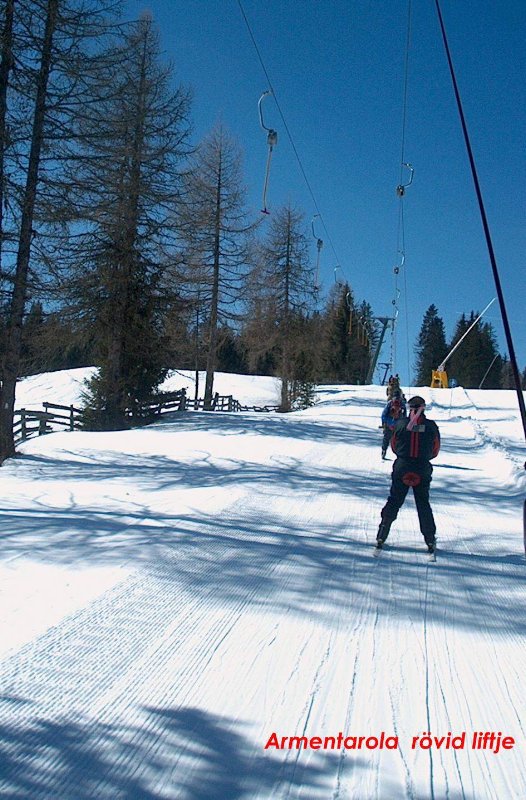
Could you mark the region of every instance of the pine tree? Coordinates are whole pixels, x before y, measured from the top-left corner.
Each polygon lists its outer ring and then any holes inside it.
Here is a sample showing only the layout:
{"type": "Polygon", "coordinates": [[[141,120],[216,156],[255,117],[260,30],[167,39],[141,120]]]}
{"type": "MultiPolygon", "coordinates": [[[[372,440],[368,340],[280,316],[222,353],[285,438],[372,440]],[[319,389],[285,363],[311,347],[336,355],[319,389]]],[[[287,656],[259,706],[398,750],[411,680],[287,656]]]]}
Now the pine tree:
{"type": "Polygon", "coordinates": [[[279,347],[280,361],[278,372],[281,379],[281,398],[280,409],[285,412],[291,410],[293,398],[292,387],[295,360],[301,350],[301,335],[298,337],[299,323],[313,294],[313,274],[309,258],[309,247],[302,214],[290,205],[277,210],[272,218],[265,241],[261,250],[261,269],[262,287],[266,297],[266,306],[269,312],[269,317],[273,316],[273,322],[268,324],[267,335],[268,339],[279,347]]]}
{"type": "MultiPolygon", "coordinates": [[[[58,11],[58,0],[48,0],[45,9],[45,18],[39,49],[40,63],[36,81],[32,122],[31,139],[25,177],[25,184],[21,206],[16,258],[16,265],[14,271],[12,292],[8,302],[5,335],[6,340],[1,373],[0,410],[0,464],[6,457],[14,455],[13,421],[16,383],[20,372],[22,349],[22,328],[26,305],[31,244],[35,206],[46,116],[46,102],[49,78],[53,61],[53,41],[56,30],[58,11]]],[[[4,76],[5,85],[9,76],[4,76]]],[[[5,164],[2,157],[2,171],[5,164]]]]}
{"type": "Polygon", "coordinates": [[[218,332],[217,365],[218,371],[240,374],[247,374],[247,367],[245,355],[241,338],[232,328],[225,324],[221,326],[218,332]]]}
{"type": "Polygon", "coordinates": [[[249,268],[252,239],[255,223],[251,221],[245,208],[245,189],[242,182],[242,164],[238,145],[222,126],[218,126],[202,143],[194,156],[186,176],[184,189],[185,203],[179,210],[178,225],[183,248],[181,256],[185,285],[194,298],[198,295],[201,314],[207,332],[206,361],[205,408],[211,408],[212,402],[214,374],[217,366],[218,334],[221,324],[240,320],[240,307],[246,276],[249,268]]]}
{"type": "Polygon", "coordinates": [[[173,220],[181,190],[182,160],[187,151],[189,96],[185,89],[171,89],[172,69],[161,64],[158,36],[149,17],[145,16],[127,30],[123,40],[105,57],[106,69],[99,68],[97,76],[100,99],[98,107],[79,119],[80,158],[71,157],[77,173],[70,178],[74,196],[70,200],[74,224],[82,226],[69,252],[73,279],[70,285],[70,308],[77,311],[81,323],[98,330],[98,354],[99,372],[88,387],[84,402],[92,408],[85,414],[93,427],[123,428],[132,420],[142,401],[149,397],[166,374],[169,359],[164,320],[168,298],[162,284],[164,265],[174,245],[173,220]]]}
{"type": "Polygon", "coordinates": [[[416,346],[416,363],[415,368],[416,372],[415,385],[428,385],[431,378],[432,371],[436,369],[447,355],[448,351],[443,320],[439,317],[437,307],[433,303],[425,313],[416,346]]]}
{"type": "Polygon", "coordinates": [[[515,383],[512,369],[510,361],[506,353],[502,358],[501,361],[500,388],[505,389],[515,389],[515,383]]]}
{"type": "Polygon", "coordinates": [[[7,95],[11,70],[14,64],[13,47],[14,0],[6,0],[1,40],[0,75],[0,191],[0,274],[2,274],[2,258],[4,227],[3,222],[5,195],[5,155],[7,147],[8,132],[7,115],[8,108],[7,95]]]}
{"type": "Polygon", "coordinates": [[[323,316],[324,337],[323,358],[323,381],[328,382],[336,382],[351,383],[351,330],[350,326],[351,314],[354,304],[350,287],[346,284],[335,286],[330,293],[325,312],[323,316]]]}
{"type": "Polygon", "coordinates": [[[251,287],[249,296],[247,300],[247,310],[242,325],[240,335],[248,369],[251,374],[261,375],[276,376],[279,369],[280,357],[277,334],[275,329],[276,319],[272,304],[261,293],[262,279],[258,271],[256,278],[256,271],[252,271],[250,278],[251,287]]]}
{"type": "MultiPolygon", "coordinates": [[[[479,320],[452,355],[448,365],[448,373],[455,378],[458,384],[467,388],[478,388],[483,380],[485,388],[500,388],[501,384],[502,363],[497,349],[496,338],[492,325],[479,320]]],[[[449,349],[450,351],[454,347],[473,324],[479,313],[472,311],[468,319],[464,313],[459,320],[449,349]]]]}
{"type": "Polygon", "coordinates": [[[357,323],[355,327],[355,336],[351,338],[349,358],[353,367],[353,383],[364,384],[367,380],[373,354],[378,338],[378,334],[373,314],[372,308],[368,302],[363,300],[355,311],[355,315],[357,318],[357,323]]]}
{"type": "Polygon", "coordinates": [[[49,255],[48,236],[53,224],[58,227],[64,220],[53,219],[50,185],[58,186],[62,168],[61,153],[65,138],[71,134],[71,125],[85,98],[85,77],[97,37],[108,32],[110,25],[103,0],[93,0],[89,7],[81,0],[8,0],[5,5],[0,73],[0,105],[1,245],[0,283],[2,323],[5,339],[2,351],[0,403],[0,462],[15,452],[12,430],[16,382],[22,369],[24,321],[29,303],[41,297],[48,277],[46,259],[49,255]]]}

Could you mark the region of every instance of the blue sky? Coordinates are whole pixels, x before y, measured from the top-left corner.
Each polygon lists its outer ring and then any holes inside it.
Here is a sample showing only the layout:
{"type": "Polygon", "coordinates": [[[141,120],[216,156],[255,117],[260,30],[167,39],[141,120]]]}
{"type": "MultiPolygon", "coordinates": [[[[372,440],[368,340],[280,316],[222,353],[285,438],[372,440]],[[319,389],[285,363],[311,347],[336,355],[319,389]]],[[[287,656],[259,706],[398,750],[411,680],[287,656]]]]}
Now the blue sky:
{"type": "MultiPolygon", "coordinates": [[[[321,276],[325,292],[334,283],[337,264],[358,298],[369,300],[376,315],[391,316],[398,242],[399,201],[395,191],[400,179],[404,74],[408,9],[407,0],[241,0],[322,217],[314,226],[325,244],[321,254],[321,276]]],[[[404,197],[405,263],[399,278],[400,295],[396,342],[396,368],[407,385],[414,362],[414,346],[426,308],[435,302],[450,338],[460,313],[483,309],[496,293],[433,0],[413,0],[404,156],[414,167],[414,180],[404,197]]],[[[441,4],[481,182],[520,368],[526,366],[526,323],[524,319],[526,235],[525,212],[526,178],[526,4],[517,0],[442,0],[441,4]]],[[[175,63],[177,80],[192,87],[194,138],[198,142],[220,119],[241,144],[249,202],[256,211],[260,208],[266,156],[266,136],[259,126],[257,103],[268,85],[236,0],[126,0],[131,17],[148,8],[160,29],[164,53],[175,63]]],[[[290,201],[303,210],[308,224],[317,211],[272,97],[264,105],[266,123],[278,131],[267,200],[270,210],[290,201]]],[[[485,318],[494,325],[502,352],[506,350],[498,304],[494,303],[485,318]]],[[[379,360],[389,360],[389,340],[379,360]]]]}

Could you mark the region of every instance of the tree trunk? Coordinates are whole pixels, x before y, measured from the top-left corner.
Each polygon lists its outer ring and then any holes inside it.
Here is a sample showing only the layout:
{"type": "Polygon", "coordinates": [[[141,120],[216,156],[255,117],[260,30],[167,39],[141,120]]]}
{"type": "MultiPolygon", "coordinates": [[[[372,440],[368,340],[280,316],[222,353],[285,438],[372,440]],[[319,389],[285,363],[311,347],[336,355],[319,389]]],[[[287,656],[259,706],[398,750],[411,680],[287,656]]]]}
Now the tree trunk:
{"type": "Polygon", "coordinates": [[[51,66],[53,36],[56,25],[59,0],[48,0],[45,30],[42,46],[41,63],[38,76],[31,144],[23,203],[13,294],[8,312],[6,339],[6,350],[3,363],[2,386],[0,393],[0,464],[15,452],[13,436],[13,422],[15,391],[20,365],[23,321],[27,297],[28,275],[35,203],[46,110],[46,100],[48,83],[51,66]]]}
{"type": "Polygon", "coordinates": [[[10,71],[13,65],[12,45],[13,33],[14,0],[7,0],[5,11],[5,21],[2,33],[2,49],[0,67],[0,268],[1,266],[1,256],[3,248],[3,220],[4,198],[4,167],[5,151],[7,144],[7,131],[6,127],[7,105],[7,92],[8,88],[10,71]]]}
{"type": "Polygon", "coordinates": [[[128,177],[125,169],[122,184],[122,205],[125,221],[123,233],[116,246],[117,259],[114,289],[113,314],[114,324],[111,331],[111,338],[108,350],[107,423],[111,428],[119,429],[127,426],[128,393],[126,387],[127,324],[129,315],[137,311],[132,308],[131,287],[135,270],[135,246],[138,228],[141,168],[144,140],[145,95],[146,77],[146,57],[150,23],[146,22],[142,32],[143,36],[139,84],[137,92],[137,106],[131,146],[131,161],[128,177]]]}
{"type": "Polygon", "coordinates": [[[210,321],[209,342],[207,358],[204,403],[204,407],[207,411],[212,409],[212,399],[214,375],[216,363],[217,345],[217,330],[219,295],[220,251],[221,207],[222,171],[222,164],[220,155],[217,184],[216,199],[215,234],[214,239],[214,262],[210,321]]]}
{"type": "Polygon", "coordinates": [[[290,225],[287,235],[285,273],[285,290],[282,343],[281,386],[281,405],[280,409],[283,413],[291,411],[290,394],[290,286],[291,232],[290,225]]]}

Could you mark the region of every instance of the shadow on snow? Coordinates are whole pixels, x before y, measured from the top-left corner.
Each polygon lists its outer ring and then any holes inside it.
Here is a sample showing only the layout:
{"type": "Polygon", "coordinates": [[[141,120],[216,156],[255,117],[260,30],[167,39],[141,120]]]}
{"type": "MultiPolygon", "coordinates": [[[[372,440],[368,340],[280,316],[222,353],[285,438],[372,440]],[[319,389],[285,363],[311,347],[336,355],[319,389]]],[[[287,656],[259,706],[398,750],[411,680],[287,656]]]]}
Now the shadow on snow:
{"type": "MultiPolygon", "coordinates": [[[[2,796],[27,800],[55,798],[62,800],[124,799],[129,800],[154,800],[162,796],[191,800],[249,800],[263,791],[282,791],[284,797],[291,789],[301,787],[307,793],[331,792],[330,779],[334,776],[339,757],[329,752],[305,764],[300,751],[264,751],[264,742],[250,739],[244,721],[220,717],[197,708],[145,708],[141,709],[136,725],[106,724],[77,714],[70,718],[58,715],[53,719],[40,718],[37,712],[20,724],[0,724],[0,740],[3,756],[0,777],[2,796]]],[[[365,769],[369,764],[363,759],[353,757],[352,769],[365,769]]],[[[0,697],[0,705],[6,701],[12,706],[21,700],[0,697]]]]}

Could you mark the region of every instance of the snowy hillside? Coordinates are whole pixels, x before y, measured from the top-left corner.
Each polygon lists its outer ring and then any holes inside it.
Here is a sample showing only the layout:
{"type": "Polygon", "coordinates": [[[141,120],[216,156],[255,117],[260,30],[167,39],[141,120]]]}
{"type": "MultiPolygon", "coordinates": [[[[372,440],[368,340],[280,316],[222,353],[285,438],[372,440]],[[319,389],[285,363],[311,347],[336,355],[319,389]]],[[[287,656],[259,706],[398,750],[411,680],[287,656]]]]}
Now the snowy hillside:
{"type": "MultiPolygon", "coordinates": [[[[420,389],[442,433],[443,449],[435,462],[431,497],[438,528],[438,563],[427,562],[413,501],[409,497],[392,530],[389,549],[375,560],[372,549],[393,461],[381,462],[379,417],[386,397],[383,387],[321,387],[316,408],[289,415],[188,413],[170,416],[147,428],[117,433],[56,433],[21,445],[23,456],[2,466],[2,544],[0,562],[1,741],[0,796],[7,798],[225,800],[403,800],[488,800],[526,797],[524,704],[526,567],[522,538],[522,504],[526,491],[522,433],[513,392],[420,389]]],[[[84,370],[29,378],[19,386],[18,406],[77,402],[84,370]]],[[[278,388],[274,380],[218,375],[216,390],[250,403],[276,403],[278,388]]],[[[189,373],[172,377],[168,388],[192,387],[189,373]]]]}
{"type": "MultiPolygon", "coordinates": [[[[40,408],[43,402],[57,403],[65,405],[80,405],[85,381],[95,373],[95,368],[78,368],[28,377],[20,382],[17,387],[16,402],[17,408],[40,408]]],[[[215,374],[214,390],[221,395],[231,395],[243,405],[277,405],[280,400],[280,385],[276,378],[235,375],[219,372],[215,374]]],[[[176,391],[185,388],[189,397],[195,397],[195,372],[190,370],[172,371],[160,388],[164,392],[176,391]]],[[[204,395],[205,373],[199,372],[199,397],[204,395]]]]}

